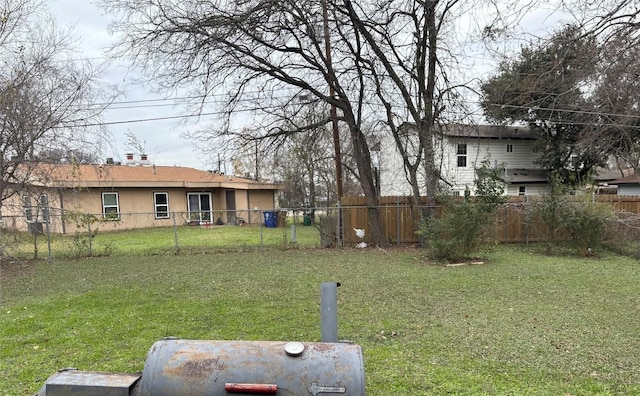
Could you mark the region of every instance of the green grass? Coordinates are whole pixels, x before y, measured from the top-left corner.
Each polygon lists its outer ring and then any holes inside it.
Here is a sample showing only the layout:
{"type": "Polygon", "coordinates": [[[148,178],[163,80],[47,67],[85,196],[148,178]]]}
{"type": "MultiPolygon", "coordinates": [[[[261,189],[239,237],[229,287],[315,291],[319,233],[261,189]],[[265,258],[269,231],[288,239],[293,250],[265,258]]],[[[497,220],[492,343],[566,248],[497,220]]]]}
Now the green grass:
{"type": "MultiPolygon", "coordinates": [[[[91,240],[88,233],[70,234],[66,235],[52,234],[51,247],[53,259],[74,258],[92,256],[121,256],[140,255],[189,254],[207,252],[214,250],[222,251],[273,248],[282,249],[320,247],[320,236],[317,227],[298,225],[296,229],[296,243],[292,242],[291,226],[283,228],[271,228],[256,226],[229,226],[193,227],[189,226],[149,228],[121,231],[114,231],[98,228],[93,230],[91,240]]],[[[24,259],[34,257],[34,237],[28,234],[3,231],[0,234],[0,246],[5,247],[5,255],[24,259]]],[[[38,258],[48,258],[48,241],[46,235],[39,235],[37,239],[38,258]]]]}
{"type": "Polygon", "coordinates": [[[640,395],[640,325],[639,262],[614,255],[593,259],[541,256],[531,249],[508,246],[487,254],[488,264],[448,267],[425,264],[419,251],[343,250],[275,250],[198,255],[115,258],[102,257],[72,261],[40,262],[30,266],[2,270],[0,309],[0,395],[26,395],[35,393],[48,377],[62,367],[115,372],[134,372],[142,370],[146,353],[153,342],[167,336],[195,339],[293,340],[319,341],[319,283],[334,280],[343,283],[339,290],[339,335],[364,347],[367,395],[640,395]]]}

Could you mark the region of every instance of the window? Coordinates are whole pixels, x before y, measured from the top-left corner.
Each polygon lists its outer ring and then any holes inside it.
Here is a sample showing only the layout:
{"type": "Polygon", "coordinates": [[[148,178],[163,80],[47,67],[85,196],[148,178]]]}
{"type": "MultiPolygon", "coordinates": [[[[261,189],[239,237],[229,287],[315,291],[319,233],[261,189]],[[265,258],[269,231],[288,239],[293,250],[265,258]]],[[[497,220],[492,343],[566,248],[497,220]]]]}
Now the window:
{"type": "Polygon", "coordinates": [[[457,166],[460,167],[466,167],[467,165],[467,144],[462,143],[457,145],[457,166]]]}
{"type": "Polygon", "coordinates": [[[49,223],[49,206],[48,197],[45,193],[40,196],[40,201],[42,217],[42,222],[45,223],[49,223]]]}
{"type": "Polygon", "coordinates": [[[511,144],[507,144],[507,153],[512,153],[513,151],[513,145],[511,144]]]}
{"type": "Polygon", "coordinates": [[[526,186],[519,186],[518,193],[518,195],[522,196],[525,195],[526,190],[526,186]]]}
{"type": "Polygon", "coordinates": [[[33,214],[33,208],[31,203],[31,199],[29,196],[25,195],[24,197],[23,195],[23,205],[25,216],[27,222],[31,222],[34,221],[33,214]]]}
{"type": "Polygon", "coordinates": [[[189,222],[196,222],[200,223],[205,222],[211,222],[212,216],[211,193],[188,193],[187,198],[188,198],[188,202],[189,222]]]}
{"type": "Polygon", "coordinates": [[[169,212],[168,193],[164,192],[154,192],[154,211],[156,219],[165,219],[170,217],[169,212]]]}
{"type": "Polygon", "coordinates": [[[577,154],[571,154],[569,159],[570,163],[574,170],[579,168],[580,166],[579,158],[577,154]]]}
{"type": "Polygon", "coordinates": [[[103,215],[104,218],[110,220],[119,220],[120,218],[119,204],[118,193],[116,192],[102,193],[103,215]]]}

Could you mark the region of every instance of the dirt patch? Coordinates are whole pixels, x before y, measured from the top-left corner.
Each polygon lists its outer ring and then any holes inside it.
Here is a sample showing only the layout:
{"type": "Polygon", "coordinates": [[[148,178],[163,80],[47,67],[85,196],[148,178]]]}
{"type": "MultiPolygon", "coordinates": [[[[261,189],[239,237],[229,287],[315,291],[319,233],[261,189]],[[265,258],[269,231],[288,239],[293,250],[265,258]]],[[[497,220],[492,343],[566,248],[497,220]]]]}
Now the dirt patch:
{"type": "Polygon", "coordinates": [[[444,265],[447,267],[457,267],[471,265],[483,265],[487,263],[484,261],[478,261],[474,260],[474,261],[461,262],[457,263],[449,263],[444,265]]]}
{"type": "Polygon", "coordinates": [[[31,275],[35,271],[35,267],[37,264],[37,262],[28,260],[19,260],[7,258],[0,258],[0,281],[9,281],[17,278],[31,275]]]}

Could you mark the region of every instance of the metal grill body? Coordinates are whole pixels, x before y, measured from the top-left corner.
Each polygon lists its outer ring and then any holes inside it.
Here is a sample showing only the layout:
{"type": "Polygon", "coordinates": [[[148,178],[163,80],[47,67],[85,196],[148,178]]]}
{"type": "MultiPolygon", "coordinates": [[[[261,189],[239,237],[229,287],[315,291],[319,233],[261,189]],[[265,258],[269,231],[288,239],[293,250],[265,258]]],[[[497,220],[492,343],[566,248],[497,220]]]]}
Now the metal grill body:
{"type": "Polygon", "coordinates": [[[235,393],[254,394],[298,395],[364,395],[364,368],[361,347],[346,343],[295,343],[300,348],[291,353],[290,344],[283,342],[165,340],[154,343],[148,355],[140,384],[140,396],[157,396],[180,395],[203,396],[226,395],[235,393]]]}

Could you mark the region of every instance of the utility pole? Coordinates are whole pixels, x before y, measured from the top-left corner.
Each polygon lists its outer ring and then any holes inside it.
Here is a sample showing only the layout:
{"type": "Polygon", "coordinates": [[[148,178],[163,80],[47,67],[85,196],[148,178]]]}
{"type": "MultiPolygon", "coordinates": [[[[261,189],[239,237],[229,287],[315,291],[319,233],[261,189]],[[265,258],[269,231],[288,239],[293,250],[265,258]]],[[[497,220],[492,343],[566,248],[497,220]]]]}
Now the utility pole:
{"type": "Polygon", "coordinates": [[[322,0],[323,12],[323,21],[325,48],[327,62],[327,66],[331,80],[329,83],[329,95],[331,99],[330,114],[332,121],[334,151],[336,175],[336,188],[337,200],[340,205],[343,195],[343,189],[341,155],[340,140],[337,116],[337,109],[334,101],[335,99],[335,92],[332,65],[331,48],[329,36],[328,11],[327,0],[322,0]]]}
{"type": "Polygon", "coordinates": [[[255,143],[255,180],[258,181],[259,179],[259,159],[258,144],[258,140],[256,140],[255,143]]]}

